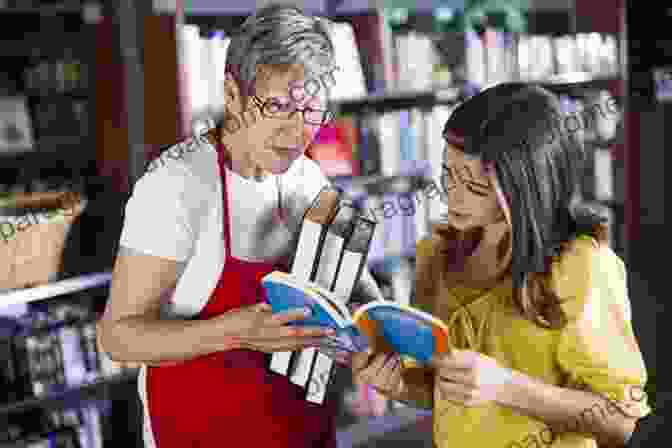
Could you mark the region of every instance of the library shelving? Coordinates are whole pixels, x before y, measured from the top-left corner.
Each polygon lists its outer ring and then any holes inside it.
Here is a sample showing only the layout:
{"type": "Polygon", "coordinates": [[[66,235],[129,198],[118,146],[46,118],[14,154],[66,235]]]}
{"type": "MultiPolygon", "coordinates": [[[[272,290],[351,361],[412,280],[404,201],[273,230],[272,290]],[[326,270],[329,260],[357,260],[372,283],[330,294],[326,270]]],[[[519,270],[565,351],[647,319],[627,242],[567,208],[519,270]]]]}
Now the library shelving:
{"type": "MultiPolygon", "coordinates": [[[[202,25],[206,28],[231,29],[242,22],[244,15],[212,12],[192,16],[180,6],[175,6],[172,11],[150,14],[118,5],[85,3],[75,7],[70,4],[34,7],[19,7],[0,9],[1,23],[34,21],[40,23],[59,18],[68,23],[75,21],[84,29],[93,27],[96,45],[89,49],[89,59],[98,70],[102,67],[113,72],[103,80],[92,71],[89,78],[97,83],[95,89],[70,89],[66,92],[26,91],[32,102],[59,100],[76,101],[93,101],[91,135],[42,135],[35,139],[36,151],[2,155],[2,176],[12,168],[11,177],[28,184],[46,167],[55,163],[84,170],[90,161],[95,161],[100,171],[115,180],[117,189],[128,192],[141,173],[141,168],[159,145],[171,144],[183,137],[186,126],[177,48],[179,38],[177,28],[184,23],[202,25]],[[87,148],[95,148],[81,157],[65,157],[63,148],[87,148]],[[126,62],[125,70],[111,67],[120,61],[126,62]],[[125,111],[134,114],[132,120],[124,116],[125,111]],[[105,114],[107,109],[114,111],[111,116],[105,114]]],[[[139,447],[140,415],[135,408],[137,399],[134,372],[126,372],[46,397],[22,400],[0,406],[0,414],[20,413],[33,408],[63,407],[79,400],[116,398],[116,403],[128,401],[129,417],[124,423],[139,425],[134,428],[120,426],[107,444],[139,447]],[[133,433],[127,438],[117,436],[129,431],[133,433]]],[[[368,89],[370,93],[363,97],[334,101],[334,107],[339,115],[374,115],[416,109],[429,113],[438,106],[450,108],[467,96],[460,85],[443,85],[439,87],[407,91],[395,89],[368,89]]],[[[89,289],[104,290],[110,279],[109,270],[63,279],[46,285],[0,293],[0,304],[35,304],[56,301],[89,289]]],[[[414,192],[426,186],[427,176],[368,173],[354,176],[330,175],[334,183],[374,196],[414,192]]],[[[597,77],[585,74],[570,80],[561,78],[536,82],[559,94],[581,98],[586,90],[608,90],[619,98],[625,95],[620,74],[597,77]]],[[[18,67],[31,57],[31,48],[15,33],[21,26],[13,25],[0,32],[4,41],[17,43],[0,47],[0,60],[21,60],[18,67]]],[[[613,209],[616,221],[622,228],[628,219],[630,193],[626,192],[611,199],[594,198],[599,202],[613,209]]],[[[413,261],[413,251],[396,248],[389,252],[389,260],[403,258],[413,261]]],[[[328,2],[328,9],[338,19],[349,19],[349,15],[328,2]]],[[[616,152],[630,160],[633,156],[618,142],[616,152]]],[[[368,7],[353,15],[384,14],[368,7]]],[[[620,30],[608,28],[597,31],[616,33],[620,30]]],[[[342,429],[342,434],[354,431],[354,426],[342,429]]],[[[117,415],[124,413],[124,406],[118,405],[117,415]]],[[[411,420],[423,417],[418,412],[411,420]]],[[[365,437],[357,441],[365,444],[365,437]]],[[[621,177],[615,183],[624,183],[621,177]]],[[[385,258],[378,263],[385,265],[385,258]]]]}

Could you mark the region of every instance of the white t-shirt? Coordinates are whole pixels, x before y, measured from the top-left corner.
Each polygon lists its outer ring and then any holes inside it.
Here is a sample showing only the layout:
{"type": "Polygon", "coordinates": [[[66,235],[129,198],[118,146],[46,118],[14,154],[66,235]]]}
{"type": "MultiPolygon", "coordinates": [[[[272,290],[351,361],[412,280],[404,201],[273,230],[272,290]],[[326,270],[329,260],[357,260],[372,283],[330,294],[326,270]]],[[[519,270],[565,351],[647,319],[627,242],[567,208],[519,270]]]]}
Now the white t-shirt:
{"type": "MultiPolygon", "coordinates": [[[[166,150],[137,182],[126,205],[124,223],[120,240],[121,248],[177,261],[179,278],[173,292],[162,305],[163,318],[186,318],[195,316],[204,308],[219,279],[225,260],[223,217],[222,184],[216,148],[204,137],[193,137],[166,150]]],[[[330,183],[317,164],[304,156],[300,156],[282,176],[269,175],[261,182],[246,179],[226,168],[231,250],[233,256],[241,260],[269,262],[288,255],[299,230],[302,217],[321,189],[330,183]],[[286,226],[276,220],[279,198],[286,216],[286,226]]],[[[143,440],[147,448],[156,448],[146,397],[146,365],[142,365],[138,379],[138,391],[144,410],[143,440]]]]}
{"type": "MultiPolygon", "coordinates": [[[[193,137],[163,152],[159,161],[138,180],[126,205],[124,223],[119,244],[124,248],[180,262],[180,276],[172,296],[163,308],[164,317],[193,317],[204,307],[218,281],[224,262],[222,183],[215,146],[203,137],[193,137]]],[[[288,256],[294,239],[298,233],[302,217],[321,189],[330,183],[317,164],[304,155],[295,161],[287,172],[279,176],[270,174],[261,182],[251,179],[245,179],[227,168],[227,180],[231,251],[233,256],[242,260],[270,262],[281,256],[288,256]],[[276,218],[279,198],[286,217],[286,226],[276,218]]]]}

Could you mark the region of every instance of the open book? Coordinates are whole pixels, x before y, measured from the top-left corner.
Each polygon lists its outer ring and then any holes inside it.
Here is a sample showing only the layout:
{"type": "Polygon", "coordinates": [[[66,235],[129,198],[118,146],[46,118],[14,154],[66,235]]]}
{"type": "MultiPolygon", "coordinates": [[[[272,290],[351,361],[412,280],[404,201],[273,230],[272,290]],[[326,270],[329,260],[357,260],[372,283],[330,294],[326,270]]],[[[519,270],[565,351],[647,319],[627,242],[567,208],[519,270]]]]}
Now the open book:
{"type": "Polygon", "coordinates": [[[266,291],[266,297],[274,313],[305,307],[311,308],[312,314],[304,320],[289,323],[293,325],[322,326],[332,328],[337,331],[336,335],[324,339],[318,350],[329,357],[338,352],[362,352],[370,348],[375,352],[398,352],[408,367],[427,364],[433,356],[449,352],[448,337],[449,330],[446,324],[432,315],[412,307],[385,301],[373,301],[359,308],[353,316],[336,293],[329,291],[313,282],[300,281],[293,275],[278,271],[274,271],[262,278],[262,284],[266,291]]]}

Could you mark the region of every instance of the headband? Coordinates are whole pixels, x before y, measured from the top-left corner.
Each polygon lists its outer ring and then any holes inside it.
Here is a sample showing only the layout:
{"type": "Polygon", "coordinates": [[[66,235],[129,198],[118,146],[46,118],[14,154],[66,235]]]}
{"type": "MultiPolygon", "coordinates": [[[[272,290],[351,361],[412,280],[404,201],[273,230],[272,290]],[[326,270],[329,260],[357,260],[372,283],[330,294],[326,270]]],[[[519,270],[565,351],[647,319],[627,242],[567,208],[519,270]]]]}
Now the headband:
{"type": "Polygon", "coordinates": [[[449,128],[444,130],[443,135],[444,138],[447,142],[456,147],[463,150],[465,145],[465,138],[454,130],[449,128]]]}

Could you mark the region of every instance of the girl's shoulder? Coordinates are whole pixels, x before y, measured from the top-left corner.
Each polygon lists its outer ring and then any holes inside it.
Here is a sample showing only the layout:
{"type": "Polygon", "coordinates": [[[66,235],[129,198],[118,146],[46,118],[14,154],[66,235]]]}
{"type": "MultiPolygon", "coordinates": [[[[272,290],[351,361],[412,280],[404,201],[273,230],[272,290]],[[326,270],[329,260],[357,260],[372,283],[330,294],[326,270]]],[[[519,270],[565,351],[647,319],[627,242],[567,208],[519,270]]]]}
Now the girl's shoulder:
{"type": "Polygon", "coordinates": [[[606,245],[599,244],[597,240],[587,235],[581,235],[565,244],[561,254],[553,260],[549,279],[551,288],[561,301],[562,307],[570,320],[579,315],[585,308],[588,301],[601,296],[596,292],[601,292],[606,288],[623,287],[623,294],[625,294],[625,280],[626,272],[624,263],[616,253],[606,245]]]}

